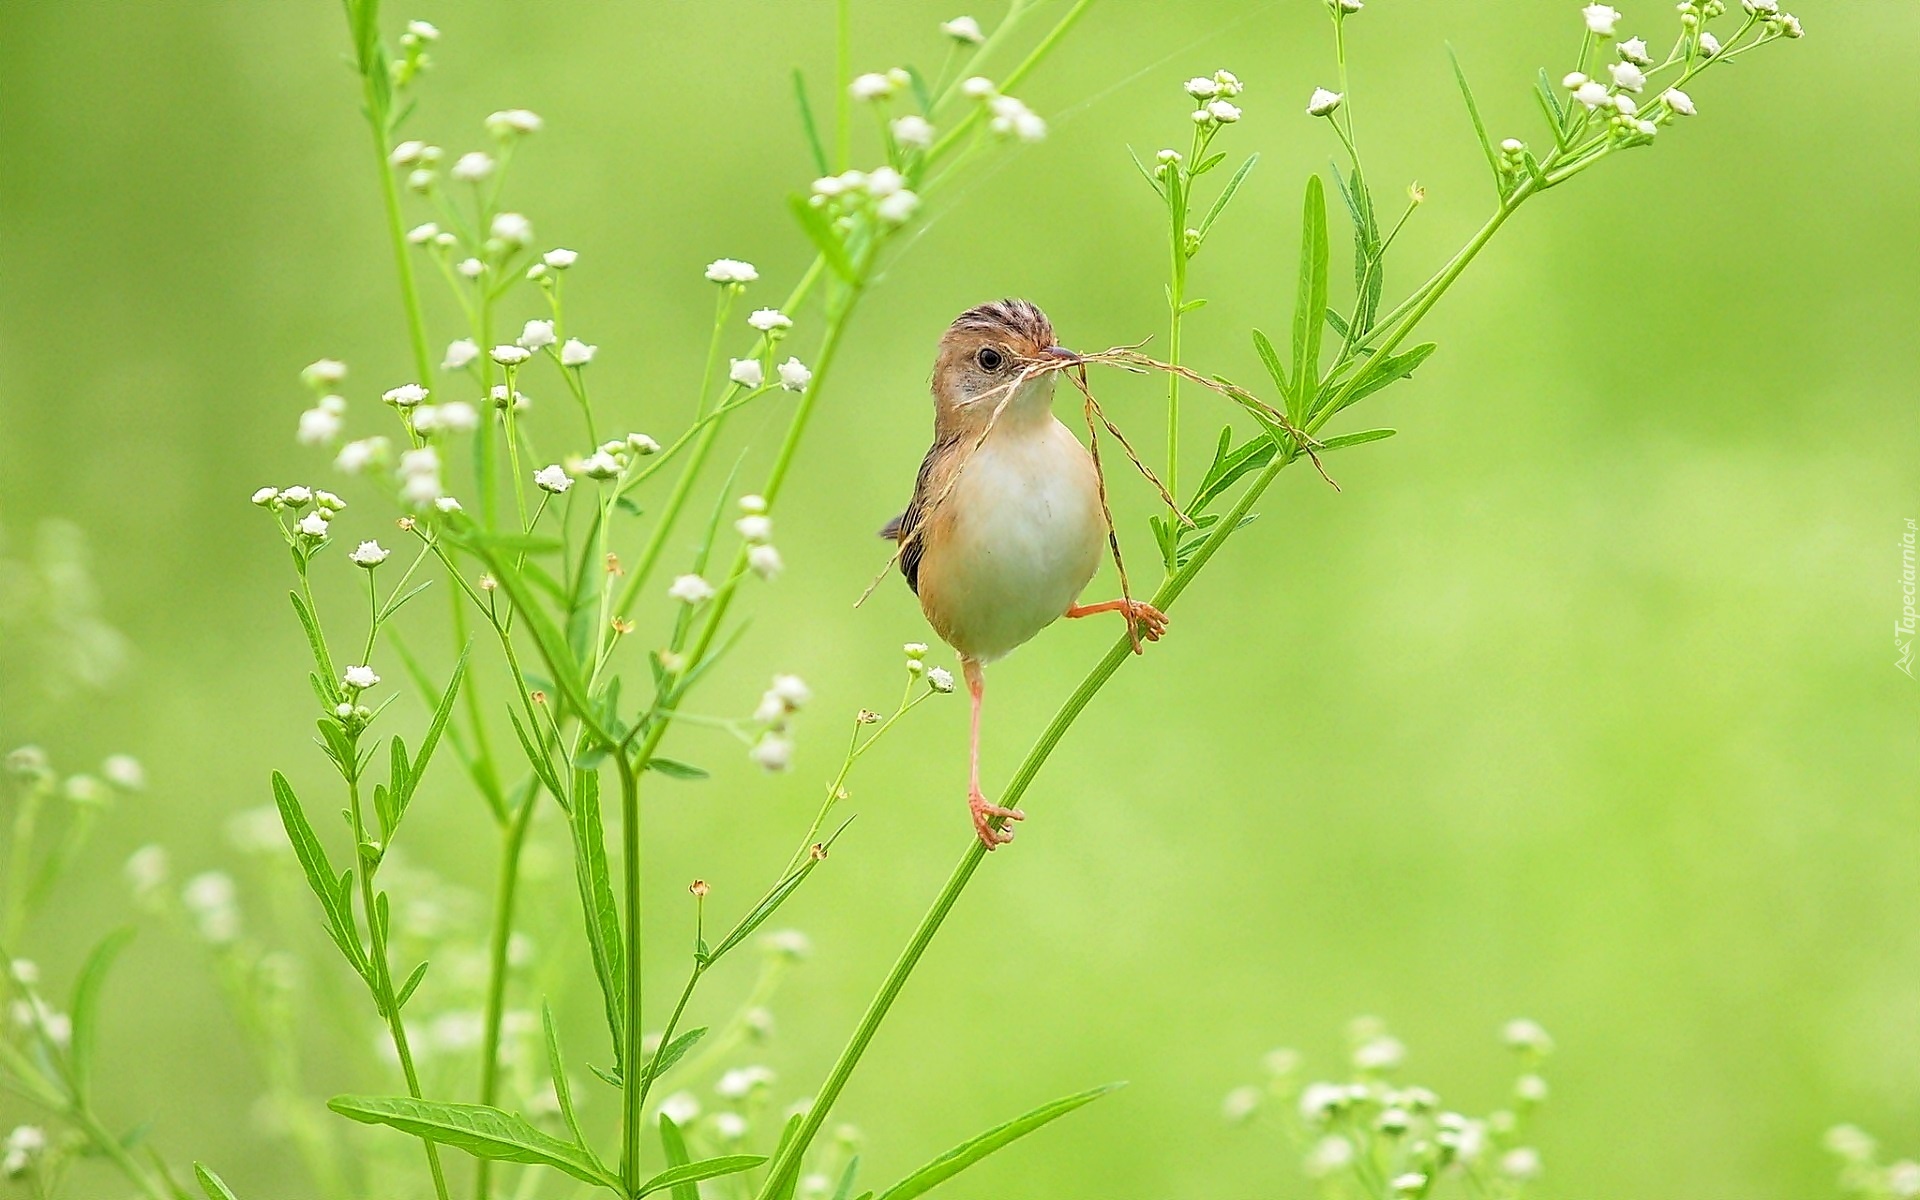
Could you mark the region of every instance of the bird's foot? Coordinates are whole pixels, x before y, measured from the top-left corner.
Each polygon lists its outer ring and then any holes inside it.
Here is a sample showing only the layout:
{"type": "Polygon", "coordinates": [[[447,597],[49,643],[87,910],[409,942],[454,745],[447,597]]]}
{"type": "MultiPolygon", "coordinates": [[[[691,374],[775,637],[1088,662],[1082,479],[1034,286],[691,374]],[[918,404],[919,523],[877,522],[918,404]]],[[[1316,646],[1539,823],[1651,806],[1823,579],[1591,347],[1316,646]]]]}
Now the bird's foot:
{"type": "Polygon", "coordinates": [[[991,804],[978,790],[970,793],[969,802],[973,823],[979,839],[989,852],[1014,839],[1014,831],[1009,827],[996,828],[989,823],[995,818],[1003,818],[1008,821],[1023,821],[1025,814],[1020,810],[991,804]]]}
{"type": "Polygon", "coordinates": [[[1147,603],[1136,601],[1128,601],[1130,608],[1128,615],[1138,633],[1149,641],[1158,641],[1166,632],[1170,619],[1162,611],[1147,603]]]}

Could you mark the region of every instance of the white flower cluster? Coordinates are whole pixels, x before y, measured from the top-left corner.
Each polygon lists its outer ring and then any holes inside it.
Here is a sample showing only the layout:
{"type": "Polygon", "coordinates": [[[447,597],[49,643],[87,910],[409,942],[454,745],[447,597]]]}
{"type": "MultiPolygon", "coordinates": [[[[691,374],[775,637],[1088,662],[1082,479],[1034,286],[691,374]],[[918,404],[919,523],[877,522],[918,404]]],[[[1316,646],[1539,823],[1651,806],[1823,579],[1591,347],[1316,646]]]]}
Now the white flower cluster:
{"type": "Polygon", "coordinates": [[[892,166],[882,166],[870,172],[850,170],[837,175],[820,177],[813,182],[809,202],[816,207],[835,209],[843,218],[858,207],[867,206],[878,220],[889,226],[897,226],[907,221],[918,208],[920,201],[918,194],[907,187],[905,178],[892,166]]]}
{"type": "Polygon", "coordinates": [[[331,492],[302,485],[296,485],[281,489],[264,487],[255,491],[249,498],[254,505],[276,512],[300,513],[312,504],[312,511],[305,512],[294,521],[293,532],[305,541],[317,545],[328,537],[330,520],[347,506],[342,499],[331,492]]]}
{"type": "Polygon", "coordinates": [[[335,468],[347,474],[357,474],[372,465],[384,465],[390,457],[390,443],[385,437],[375,436],[346,443],[341,447],[334,460],[335,468]]]}
{"type": "Polygon", "coordinates": [[[1202,76],[1187,80],[1183,86],[1185,92],[1198,103],[1191,116],[1196,125],[1207,127],[1234,123],[1241,119],[1242,110],[1231,101],[1243,92],[1243,85],[1233,73],[1224,69],[1217,71],[1212,77],[1202,76]]]}
{"type": "Polygon", "coordinates": [[[771,518],[766,515],[766,503],[760,496],[744,496],[740,503],[744,513],[735,523],[735,529],[747,544],[747,559],[750,569],[764,579],[773,579],[783,568],[783,561],[777,549],[771,544],[772,532],[771,518]]]}
{"type": "Polygon", "coordinates": [[[913,642],[904,645],[903,650],[906,657],[906,668],[910,676],[924,676],[929,686],[933,691],[945,694],[953,692],[955,688],[955,681],[951,672],[945,668],[928,665],[925,660],[930,648],[926,643],[913,642]]]}
{"type": "Polygon", "coordinates": [[[183,886],[181,902],[203,939],[216,945],[233,943],[239,936],[241,917],[237,899],[237,889],[231,876],[222,871],[209,871],[191,877],[183,886]]]}
{"type": "Polygon", "coordinates": [[[708,280],[725,285],[742,285],[756,281],[759,277],[756,266],[748,262],[727,258],[721,258],[710,263],[705,270],[705,276],[708,280]]]}
{"type": "Polygon", "coordinates": [[[784,771],[790,765],[793,752],[793,743],[787,732],[790,718],[811,699],[811,691],[797,675],[784,674],[774,676],[753,716],[753,720],[762,727],[749,752],[749,760],[770,772],[784,771]]]}
{"type": "Polygon", "coordinates": [[[1014,97],[1001,93],[992,81],[982,76],[973,76],[961,84],[963,94],[981,103],[989,116],[989,129],[998,136],[1014,137],[1023,142],[1034,143],[1044,140],[1048,131],[1047,122],[1036,114],[1023,102],[1014,97]]]}
{"type": "Polygon", "coordinates": [[[9,1132],[0,1151],[0,1178],[17,1179],[25,1175],[45,1152],[48,1144],[45,1131],[38,1126],[19,1125],[9,1132]]]}

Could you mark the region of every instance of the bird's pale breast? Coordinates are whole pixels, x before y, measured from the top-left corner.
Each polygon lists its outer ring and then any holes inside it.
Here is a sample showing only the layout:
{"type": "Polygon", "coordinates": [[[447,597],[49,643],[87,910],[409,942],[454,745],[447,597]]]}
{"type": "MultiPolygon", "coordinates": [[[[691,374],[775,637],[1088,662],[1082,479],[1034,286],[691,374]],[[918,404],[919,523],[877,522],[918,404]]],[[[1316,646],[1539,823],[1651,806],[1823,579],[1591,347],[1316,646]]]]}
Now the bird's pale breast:
{"type": "Polygon", "coordinates": [[[1048,414],[1043,420],[997,430],[965,462],[954,490],[930,517],[920,569],[919,596],[930,623],[950,645],[967,657],[986,662],[1007,654],[1059,617],[1075,602],[1098,568],[1105,536],[1094,469],[1087,451],[1065,426],[1048,414]]]}

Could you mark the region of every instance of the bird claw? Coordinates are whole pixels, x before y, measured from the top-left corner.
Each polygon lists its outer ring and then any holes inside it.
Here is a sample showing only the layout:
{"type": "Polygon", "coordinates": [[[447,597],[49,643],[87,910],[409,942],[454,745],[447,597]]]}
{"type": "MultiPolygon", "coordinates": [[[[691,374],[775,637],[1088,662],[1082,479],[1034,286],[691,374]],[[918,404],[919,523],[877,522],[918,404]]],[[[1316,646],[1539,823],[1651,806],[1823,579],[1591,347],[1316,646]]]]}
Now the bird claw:
{"type": "Polygon", "coordinates": [[[1148,641],[1158,641],[1165,633],[1169,624],[1169,618],[1162,612],[1153,606],[1144,602],[1129,601],[1128,615],[1136,631],[1148,641]]]}
{"type": "Polygon", "coordinates": [[[990,822],[995,818],[1003,818],[1008,821],[1024,820],[1025,814],[1021,810],[999,806],[988,802],[982,794],[976,791],[970,794],[969,803],[973,822],[976,833],[985,848],[990,851],[1013,840],[1015,831],[1008,827],[995,828],[990,822]]]}

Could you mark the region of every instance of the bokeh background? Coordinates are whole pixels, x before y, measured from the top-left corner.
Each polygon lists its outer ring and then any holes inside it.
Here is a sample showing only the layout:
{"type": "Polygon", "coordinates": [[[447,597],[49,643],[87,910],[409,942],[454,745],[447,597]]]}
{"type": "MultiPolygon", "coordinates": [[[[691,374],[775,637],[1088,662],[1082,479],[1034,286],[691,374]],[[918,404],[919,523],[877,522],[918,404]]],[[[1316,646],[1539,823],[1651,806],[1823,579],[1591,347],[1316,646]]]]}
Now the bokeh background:
{"type": "MultiPolygon", "coordinates": [[[[1351,421],[1402,433],[1330,461],[1342,492],[1294,471],[1176,610],[1173,637],[1121,673],[1046,767],[1019,843],[987,864],[843,1099],[878,1183],[1041,1099],[1113,1078],[1133,1085],[948,1186],[960,1196],[1244,1197],[1311,1193],[1275,1134],[1224,1125],[1219,1098],[1283,1043],[1336,1072],[1350,1015],[1378,1014],[1411,1046],[1407,1077],[1484,1111],[1511,1082],[1498,1027],[1525,1014],[1555,1033],[1542,1195],[1802,1197],[1831,1189],[1821,1131],[1845,1118],[1920,1152],[1920,692],[1893,666],[1902,530],[1920,512],[1912,332],[1920,320],[1915,6],[1905,0],[1808,0],[1806,40],[1757,54],[1693,90],[1703,115],[1528,208],[1431,319],[1438,356],[1351,421]]],[[[29,558],[40,521],[67,518],[88,535],[100,612],[132,646],[114,686],[52,697],[28,678],[46,622],[11,628],[0,742],[38,741],[71,770],[123,749],[147,762],[151,791],[121,805],[24,947],[63,980],[98,933],[130,916],[119,863],[138,844],[164,842],[183,873],[221,865],[240,874],[252,937],[317,952],[308,911],[265,912],[279,866],[239,856],[227,828],[283,766],[326,808],[283,549],[244,497],[261,483],[328,482],[325,456],[293,442],[301,364],[327,354],[350,362],[351,430],[373,432],[377,392],[411,374],[339,9],[334,4],[9,4],[0,15],[0,516],[13,558],[29,558]]],[[[858,319],[778,520],[788,566],[707,703],[744,713],[772,669],[798,671],[816,688],[792,774],[761,777],[724,736],[689,728],[672,745],[717,778],[654,790],[648,854],[663,913],[702,875],[727,913],[778,870],[841,753],[842,714],[896,695],[900,645],[925,629],[902,586],[850,607],[886,556],[871,532],[903,503],[928,431],[924,380],[935,335],[959,308],[1007,293],[1039,300],[1070,345],[1100,346],[1163,333],[1161,218],[1126,155],[1186,139],[1184,77],[1228,66],[1246,82],[1245,118],[1221,143],[1263,159],[1194,275],[1189,361],[1254,380],[1247,328],[1286,326],[1300,182],[1335,150],[1303,99],[1333,68],[1317,2],[1097,5],[1021,95],[1054,124],[1046,144],[986,160],[941,202],[858,319]]],[[[547,242],[580,248],[569,304],[614,423],[668,434],[688,413],[712,299],[699,268],[721,254],[757,262],[773,304],[809,256],[784,203],[811,176],[790,97],[796,64],[828,100],[832,13],[828,4],[420,4],[446,33],[410,132],[461,151],[493,108],[529,106],[549,123],[517,159],[507,195],[547,242]]],[[[964,702],[932,704],[854,778],[858,823],[786,915],[816,946],[775,1004],[782,1096],[807,1094],[964,844],[964,702]]],[[[1545,139],[1527,89],[1537,67],[1568,70],[1578,5],[1374,2],[1353,24],[1354,90],[1376,188],[1428,187],[1388,292],[1428,272],[1484,218],[1491,196],[1444,58],[1450,41],[1474,79],[1494,134],[1545,139]]],[[[285,1145],[254,1125],[260,1074],[239,1047],[204,946],[148,919],[106,1000],[104,1106],[176,1157],[208,1159],[245,1195],[309,1195],[285,1145]]],[[[994,670],[986,754],[994,787],[1113,631],[1061,626],[994,670]]],[[[489,885],[493,837],[450,763],[409,822],[410,862],[474,890],[489,885]]],[[[559,866],[535,879],[529,924],[576,1047],[598,1045],[568,879],[559,866]]],[[[858,3],[855,65],[938,64],[940,4],[858,3]]],[[[312,1022],[314,1089],[383,1090],[387,1081],[350,1012],[312,1022]]],[[[1141,444],[1158,444],[1158,383],[1113,379],[1105,400],[1141,444]]],[[[1149,572],[1143,486],[1118,485],[1136,574],[1149,572]]],[[[1201,453],[1226,413],[1193,396],[1188,441],[1201,453]]],[[[314,953],[312,1003],[345,994],[340,964],[314,953]]],[[[1672,6],[1639,2],[1626,25],[1665,40],[1672,6]]],[[[740,423],[751,478],[776,424],[740,423]]],[[[430,286],[436,344],[459,333],[452,307],[430,286]]],[[[658,985],[678,983],[677,941],[658,937],[658,985]]]]}

